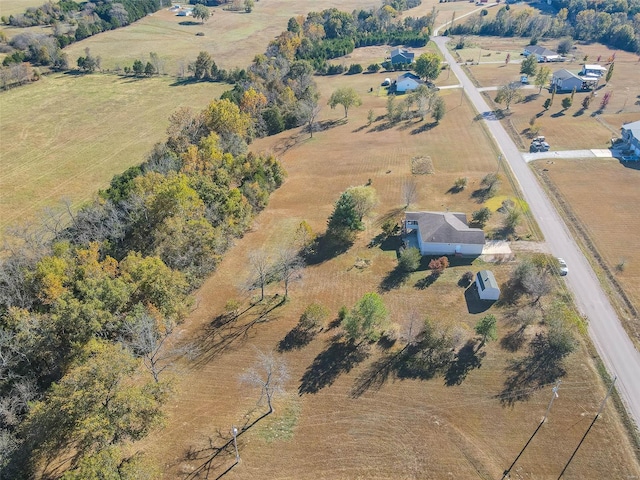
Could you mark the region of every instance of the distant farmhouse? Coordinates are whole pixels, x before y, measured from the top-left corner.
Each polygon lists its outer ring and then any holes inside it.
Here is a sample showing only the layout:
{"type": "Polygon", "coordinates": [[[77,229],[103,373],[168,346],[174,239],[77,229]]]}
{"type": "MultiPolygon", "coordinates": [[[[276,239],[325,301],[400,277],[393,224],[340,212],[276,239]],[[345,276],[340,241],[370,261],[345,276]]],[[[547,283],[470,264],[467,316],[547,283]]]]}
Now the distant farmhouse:
{"type": "Polygon", "coordinates": [[[524,48],[523,54],[526,58],[530,55],[535,55],[538,62],[552,62],[563,61],[563,57],[559,54],[546,48],[540,46],[534,45],[529,45],[524,48]]]}
{"type": "Polygon", "coordinates": [[[575,90],[579,92],[582,91],[589,91],[595,88],[600,77],[586,76],[580,76],[565,69],[561,69],[561,70],[554,72],[550,82],[551,90],[569,92],[575,90]]]}
{"type": "Polygon", "coordinates": [[[409,91],[414,90],[420,85],[425,85],[424,81],[420,79],[420,77],[410,72],[405,72],[397,77],[395,84],[396,93],[397,92],[401,93],[409,91]]]}
{"type": "Polygon", "coordinates": [[[640,121],[635,121],[627,124],[623,124],[621,129],[623,141],[627,144],[628,149],[633,152],[634,156],[640,156],[640,121]]]}
{"type": "Polygon", "coordinates": [[[579,73],[580,76],[595,77],[600,78],[607,72],[607,68],[601,66],[596,64],[585,64],[582,69],[579,73]]]}
{"type": "Polygon", "coordinates": [[[406,212],[404,228],[410,245],[415,242],[422,255],[442,255],[475,256],[481,255],[485,242],[485,236],[482,229],[468,227],[465,213],[451,212],[406,212]]]}
{"type": "Polygon", "coordinates": [[[395,48],[391,50],[391,62],[393,65],[398,64],[408,64],[413,63],[415,54],[405,49],[399,48],[395,48]]]}

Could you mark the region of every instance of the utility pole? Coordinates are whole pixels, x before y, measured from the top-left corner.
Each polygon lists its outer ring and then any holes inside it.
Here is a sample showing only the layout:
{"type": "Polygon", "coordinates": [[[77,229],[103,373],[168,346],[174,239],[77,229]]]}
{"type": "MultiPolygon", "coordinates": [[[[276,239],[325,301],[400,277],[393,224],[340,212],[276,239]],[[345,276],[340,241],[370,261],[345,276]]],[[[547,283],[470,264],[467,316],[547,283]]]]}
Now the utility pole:
{"type": "Polygon", "coordinates": [[[605,397],[602,402],[599,409],[590,425],[585,433],[581,439],[579,443],[561,472],[558,478],[560,480],[563,475],[567,469],[583,442],[598,418],[602,411],[605,405],[606,401],[611,394],[618,376],[614,376],[614,378],[605,397]]]}
{"type": "Polygon", "coordinates": [[[556,385],[552,390],[553,394],[543,419],[542,422],[545,422],[546,420],[552,405],[555,399],[559,396],[557,392],[559,388],[561,381],[559,379],[556,385]]]}
{"type": "Polygon", "coordinates": [[[238,429],[234,426],[232,426],[232,430],[234,447],[235,451],[236,459],[236,463],[239,463],[240,458],[239,455],[237,444],[237,439],[238,429]]]}
{"type": "Polygon", "coordinates": [[[552,396],[547,409],[543,418],[536,429],[522,449],[508,469],[504,471],[503,475],[501,480],[505,480],[509,476],[510,472],[520,457],[524,452],[527,447],[533,439],[539,430],[545,422],[554,400],[558,397],[558,391],[561,381],[560,379],[552,390],[552,396]]]}

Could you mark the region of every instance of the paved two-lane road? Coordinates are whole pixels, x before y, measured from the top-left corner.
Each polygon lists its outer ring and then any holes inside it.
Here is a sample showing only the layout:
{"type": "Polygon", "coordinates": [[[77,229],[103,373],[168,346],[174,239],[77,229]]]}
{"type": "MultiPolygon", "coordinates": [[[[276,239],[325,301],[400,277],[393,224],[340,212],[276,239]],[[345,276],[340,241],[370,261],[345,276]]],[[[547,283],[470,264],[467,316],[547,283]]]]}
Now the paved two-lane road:
{"type": "Polygon", "coordinates": [[[589,333],[598,352],[609,372],[618,377],[617,387],[630,414],[640,427],[640,355],[628,337],[601,286],[593,270],[573,239],[564,222],[555,209],[527,165],[518,149],[498,120],[490,114],[491,110],[481,95],[446,48],[447,37],[436,36],[432,38],[439,48],[463,87],[468,97],[479,113],[483,114],[489,130],[510,166],[528,204],[551,250],[555,255],[563,257],[567,262],[570,272],[566,279],[567,284],[574,296],[578,309],[589,319],[589,333]]]}

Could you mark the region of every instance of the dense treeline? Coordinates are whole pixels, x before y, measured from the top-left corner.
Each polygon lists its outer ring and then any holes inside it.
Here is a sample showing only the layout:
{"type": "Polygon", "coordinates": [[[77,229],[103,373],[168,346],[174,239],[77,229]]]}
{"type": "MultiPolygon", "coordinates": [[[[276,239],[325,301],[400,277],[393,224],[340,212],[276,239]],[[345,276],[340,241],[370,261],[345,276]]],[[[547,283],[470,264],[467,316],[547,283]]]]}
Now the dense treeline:
{"type": "Polygon", "coordinates": [[[16,236],[7,243],[0,265],[0,477],[29,478],[46,461],[67,453],[71,459],[65,478],[112,478],[103,469],[130,472],[117,478],[143,478],[149,466],[138,457],[124,457],[119,445],[142,437],[162,420],[161,407],[170,390],[160,376],[166,365],[158,365],[157,349],[165,348],[162,358],[167,358],[165,339],[191,308],[189,293],[215,266],[232,241],[246,231],[254,215],[266,205],[271,192],[281,184],[285,173],[274,157],[246,153],[246,142],[252,137],[252,117],[228,100],[216,100],[200,113],[182,109],[172,115],[166,143],[157,145],[143,164],[113,178],[110,187],[76,213],[69,211],[64,218],[52,216],[46,224],[51,240],[31,232],[16,236]],[[141,358],[152,375],[143,374],[141,358]],[[93,476],[98,468],[103,476],[93,476]]]}
{"type": "MultiPolygon", "coordinates": [[[[222,97],[234,103],[253,118],[253,134],[257,136],[270,135],[305,124],[316,114],[318,93],[313,77],[314,73],[331,73],[331,67],[326,60],[351,53],[356,47],[383,44],[398,44],[421,46],[426,43],[437,14],[435,8],[429,15],[419,18],[397,19],[399,12],[386,2],[381,9],[368,11],[342,12],[334,8],[290,19],[286,30],[271,42],[265,54],[256,56],[252,64],[246,69],[230,71],[219,69],[209,53],[201,52],[195,62],[189,66],[192,80],[235,81],[233,90],[226,92],[222,97]]],[[[401,7],[414,6],[416,3],[396,2],[401,7]]]]}
{"type": "Polygon", "coordinates": [[[611,47],[633,52],[640,51],[640,0],[606,0],[597,4],[583,0],[560,0],[553,3],[560,10],[553,16],[542,14],[531,8],[526,8],[513,11],[507,6],[502,6],[494,18],[480,15],[471,17],[463,23],[451,28],[451,34],[467,34],[530,37],[534,38],[549,37],[554,38],[570,36],[577,40],[592,42],[599,41],[611,47]]]}
{"type": "MultiPolygon", "coordinates": [[[[321,74],[327,67],[326,60],[351,53],[354,48],[373,45],[404,45],[418,47],[426,45],[437,15],[435,7],[429,15],[418,18],[408,17],[401,21],[399,17],[399,11],[389,4],[385,4],[379,10],[355,11],[350,14],[333,9],[309,13],[305,20],[301,17],[290,19],[287,32],[291,35],[296,35],[300,38],[295,47],[295,58],[309,60],[321,74]]],[[[399,2],[399,8],[407,5],[403,2],[399,2]]],[[[281,44],[288,40],[281,37],[281,44]]]]}
{"type": "Polygon", "coordinates": [[[79,3],[69,0],[62,0],[56,3],[50,2],[38,7],[29,7],[24,14],[2,18],[2,23],[18,27],[27,27],[37,25],[49,25],[53,27],[53,35],[29,33],[18,34],[9,41],[4,37],[0,37],[0,50],[8,54],[2,62],[5,67],[14,63],[29,62],[34,65],[48,66],[55,70],[65,70],[69,68],[67,57],[61,50],[71,43],[101,32],[125,26],[161,8],[165,2],[161,0],[121,0],[117,3],[109,0],[99,0],[79,3]]]}

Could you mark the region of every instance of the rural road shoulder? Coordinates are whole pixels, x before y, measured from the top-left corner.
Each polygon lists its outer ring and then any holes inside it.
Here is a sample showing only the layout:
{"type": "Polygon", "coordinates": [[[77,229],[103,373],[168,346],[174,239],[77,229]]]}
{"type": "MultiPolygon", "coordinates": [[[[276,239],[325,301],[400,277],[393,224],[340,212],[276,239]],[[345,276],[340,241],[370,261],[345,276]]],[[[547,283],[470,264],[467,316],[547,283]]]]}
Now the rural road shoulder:
{"type": "Polygon", "coordinates": [[[454,59],[446,47],[449,38],[438,36],[432,38],[460,81],[469,99],[485,120],[487,127],[508,163],[539,226],[552,253],[565,259],[569,266],[570,274],[564,278],[574,297],[578,309],[589,321],[589,334],[609,373],[618,376],[617,388],[627,409],[637,426],[640,425],[640,355],[627,335],[588,261],[573,239],[566,225],[549,200],[515,144],[497,119],[490,114],[491,110],[480,93],[454,59]]]}

